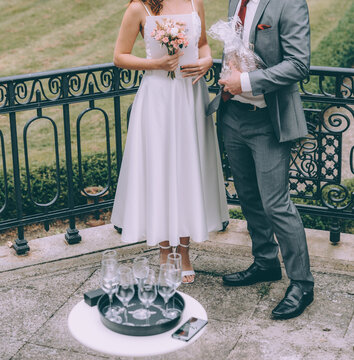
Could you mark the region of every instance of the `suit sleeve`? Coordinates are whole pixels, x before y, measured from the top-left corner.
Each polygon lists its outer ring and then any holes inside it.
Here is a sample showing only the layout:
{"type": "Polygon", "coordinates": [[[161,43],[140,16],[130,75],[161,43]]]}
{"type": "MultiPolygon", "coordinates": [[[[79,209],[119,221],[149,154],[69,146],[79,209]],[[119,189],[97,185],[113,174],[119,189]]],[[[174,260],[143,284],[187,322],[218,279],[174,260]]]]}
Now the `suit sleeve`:
{"type": "Polygon", "coordinates": [[[310,32],[308,8],[305,0],[286,0],[280,16],[279,25],[279,34],[280,44],[283,54],[283,60],[279,63],[266,69],[260,69],[249,73],[253,96],[269,93],[280,89],[281,87],[293,84],[303,79],[308,75],[310,66],[310,32]]]}

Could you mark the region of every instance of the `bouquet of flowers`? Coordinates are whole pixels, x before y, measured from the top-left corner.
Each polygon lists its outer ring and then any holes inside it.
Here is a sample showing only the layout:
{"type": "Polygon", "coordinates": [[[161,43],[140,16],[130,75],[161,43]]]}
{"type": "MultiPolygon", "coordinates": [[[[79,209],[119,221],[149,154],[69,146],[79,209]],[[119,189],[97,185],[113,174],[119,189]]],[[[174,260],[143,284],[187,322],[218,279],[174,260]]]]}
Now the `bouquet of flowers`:
{"type": "Polygon", "coordinates": [[[230,76],[233,67],[242,72],[249,72],[257,69],[258,68],[265,68],[265,64],[260,57],[245,45],[242,39],[243,26],[238,16],[236,15],[227,22],[220,20],[211,27],[208,32],[208,35],[217,40],[224,42],[224,55],[222,67],[222,71],[220,75],[221,79],[225,79],[230,76]]]}
{"type": "MultiPolygon", "coordinates": [[[[176,22],[168,18],[164,18],[162,23],[156,20],[156,26],[152,32],[151,35],[152,38],[161,43],[161,47],[166,46],[169,55],[174,55],[178,50],[188,46],[188,39],[186,35],[186,24],[183,22],[176,22]]],[[[169,71],[168,74],[173,80],[175,77],[175,71],[169,71]]]]}

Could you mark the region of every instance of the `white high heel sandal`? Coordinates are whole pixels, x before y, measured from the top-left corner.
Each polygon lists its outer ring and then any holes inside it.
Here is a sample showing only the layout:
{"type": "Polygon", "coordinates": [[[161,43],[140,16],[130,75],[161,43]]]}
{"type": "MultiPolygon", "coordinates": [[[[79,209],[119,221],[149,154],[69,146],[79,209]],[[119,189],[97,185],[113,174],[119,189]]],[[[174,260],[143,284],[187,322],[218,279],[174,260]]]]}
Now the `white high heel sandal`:
{"type": "MultiPolygon", "coordinates": [[[[195,276],[195,271],[193,270],[185,270],[187,271],[182,271],[182,283],[185,284],[190,284],[194,283],[194,277],[192,281],[183,281],[183,278],[187,276],[195,276]]],[[[180,243],[178,246],[181,246],[183,248],[189,248],[190,246],[190,244],[186,245],[180,243]]]]}

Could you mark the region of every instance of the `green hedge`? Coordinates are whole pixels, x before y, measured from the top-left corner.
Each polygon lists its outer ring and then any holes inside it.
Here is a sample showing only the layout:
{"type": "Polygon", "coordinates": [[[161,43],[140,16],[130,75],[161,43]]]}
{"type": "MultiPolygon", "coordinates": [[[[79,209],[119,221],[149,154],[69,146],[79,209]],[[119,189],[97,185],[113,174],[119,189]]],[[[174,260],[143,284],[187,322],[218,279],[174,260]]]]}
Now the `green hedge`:
{"type": "MultiPolygon", "coordinates": [[[[31,170],[31,182],[32,192],[34,200],[40,203],[45,203],[51,201],[55,195],[56,191],[55,166],[51,165],[43,165],[31,170]]],[[[85,156],[82,160],[84,187],[91,186],[106,186],[108,175],[108,170],[106,154],[98,154],[85,156]]],[[[60,196],[57,202],[51,206],[49,210],[59,210],[67,207],[67,180],[65,162],[60,162],[60,179],[61,189],[60,196]]],[[[27,190],[27,186],[25,170],[21,168],[21,176],[23,207],[24,215],[29,215],[37,213],[42,213],[43,211],[30,201],[27,190]]],[[[8,181],[9,201],[7,209],[0,218],[0,221],[11,219],[16,217],[16,208],[14,196],[14,192],[13,175],[11,171],[8,174],[8,181]]],[[[323,230],[329,230],[332,219],[324,217],[305,215],[301,215],[305,227],[323,230]]],[[[73,167],[74,181],[74,199],[75,205],[86,204],[86,199],[80,192],[78,172],[78,164],[74,163],[73,167]]],[[[108,198],[113,198],[117,181],[116,168],[116,155],[112,153],[112,185],[108,198]]],[[[342,232],[354,233],[354,221],[346,220],[340,220],[341,228],[342,232]]],[[[229,217],[237,219],[244,219],[242,211],[238,209],[231,209],[229,217]]],[[[4,201],[4,185],[3,174],[0,174],[0,208],[4,201]]],[[[354,179],[344,181],[344,185],[348,188],[349,192],[354,192],[354,179]]],[[[297,200],[298,202],[318,205],[318,203],[301,200],[297,200]]]]}
{"type": "MultiPolygon", "coordinates": [[[[328,218],[319,216],[314,216],[306,214],[300,214],[305,228],[330,231],[330,227],[333,222],[332,218],[328,218]]],[[[340,228],[340,232],[354,234],[354,221],[350,220],[343,220],[339,220],[340,228]]],[[[242,211],[239,209],[230,209],[230,218],[234,219],[238,219],[245,220],[242,211]]]]}
{"type": "MultiPolygon", "coordinates": [[[[35,201],[39,203],[47,203],[53,199],[57,191],[56,172],[55,165],[43,165],[32,169],[30,175],[32,196],[35,201]]],[[[83,187],[94,186],[105,186],[108,178],[108,170],[106,154],[85,155],[82,160],[83,182],[83,187]]],[[[67,178],[65,162],[61,162],[59,171],[60,185],[60,194],[59,198],[49,209],[50,211],[62,209],[67,207],[68,200],[67,189],[67,178]]],[[[27,181],[25,169],[21,169],[20,174],[22,190],[23,210],[25,216],[44,212],[30,200],[27,189],[27,181]]],[[[14,191],[13,173],[10,170],[7,175],[8,181],[8,188],[9,198],[7,210],[0,216],[0,221],[11,219],[16,217],[16,207],[14,191]]],[[[80,193],[78,165],[76,161],[73,166],[74,199],[75,205],[85,204],[87,199],[80,193]]],[[[109,198],[113,197],[117,181],[116,168],[116,157],[114,153],[111,157],[112,177],[112,186],[110,190],[109,198]]],[[[4,185],[3,172],[0,175],[0,208],[4,202],[4,185]]]]}
{"type": "MultiPolygon", "coordinates": [[[[305,228],[308,228],[322,230],[330,230],[330,227],[333,222],[333,219],[326,217],[309,215],[307,214],[300,214],[305,228]]],[[[341,232],[354,234],[354,220],[348,220],[340,219],[339,221],[341,232]]],[[[244,220],[245,219],[242,212],[239,208],[235,208],[230,210],[230,217],[234,219],[240,219],[244,220]]],[[[349,193],[354,193],[354,178],[349,180],[345,180],[343,184],[347,187],[349,193]]],[[[320,205],[320,202],[302,200],[296,199],[296,202],[299,203],[313,205],[320,205]]]]}
{"type": "Polygon", "coordinates": [[[351,68],[354,64],[354,38],[353,34],[354,26],[354,4],[353,2],[350,8],[339,22],[337,27],[326,36],[312,53],[311,64],[317,66],[346,67],[351,68]]]}
{"type": "MultiPolygon", "coordinates": [[[[354,22],[354,2],[350,8],[340,20],[336,28],[335,28],[321,41],[317,47],[311,54],[311,65],[315,66],[336,67],[351,68],[354,64],[354,38],[353,34],[354,22]]],[[[328,92],[334,94],[336,86],[334,77],[326,77],[324,84],[324,89],[328,92]]],[[[319,84],[316,82],[311,82],[304,88],[311,93],[320,94],[319,84]]],[[[323,109],[328,105],[326,104],[310,103],[304,102],[304,108],[323,109]]]]}

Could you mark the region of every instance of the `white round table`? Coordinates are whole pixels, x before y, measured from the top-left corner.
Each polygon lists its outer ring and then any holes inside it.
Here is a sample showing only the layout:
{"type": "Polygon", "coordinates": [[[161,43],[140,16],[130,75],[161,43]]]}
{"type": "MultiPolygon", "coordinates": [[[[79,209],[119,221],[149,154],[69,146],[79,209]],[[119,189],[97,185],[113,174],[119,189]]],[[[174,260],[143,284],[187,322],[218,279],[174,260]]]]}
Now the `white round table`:
{"type": "Polygon", "coordinates": [[[196,300],[190,296],[182,292],[178,292],[183,298],[185,302],[185,308],[182,315],[182,319],[176,327],[164,333],[151,336],[129,336],[120,334],[112,331],[105,327],[101,321],[97,306],[91,307],[84,302],[84,300],[80,301],[71,311],[68,318],[68,326],[70,331],[74,338],[84,345],[99,352],[116,356],[139,357],[144,357],[164,354],[176,351],[189,345],[195,341],[202,335],[206,328],[205,327],[195,335],[192,339],[187,342],[172,338],[171,334],[192,316],[202,319],[207,320],[207,313],[201,304],[196,300]]]}

